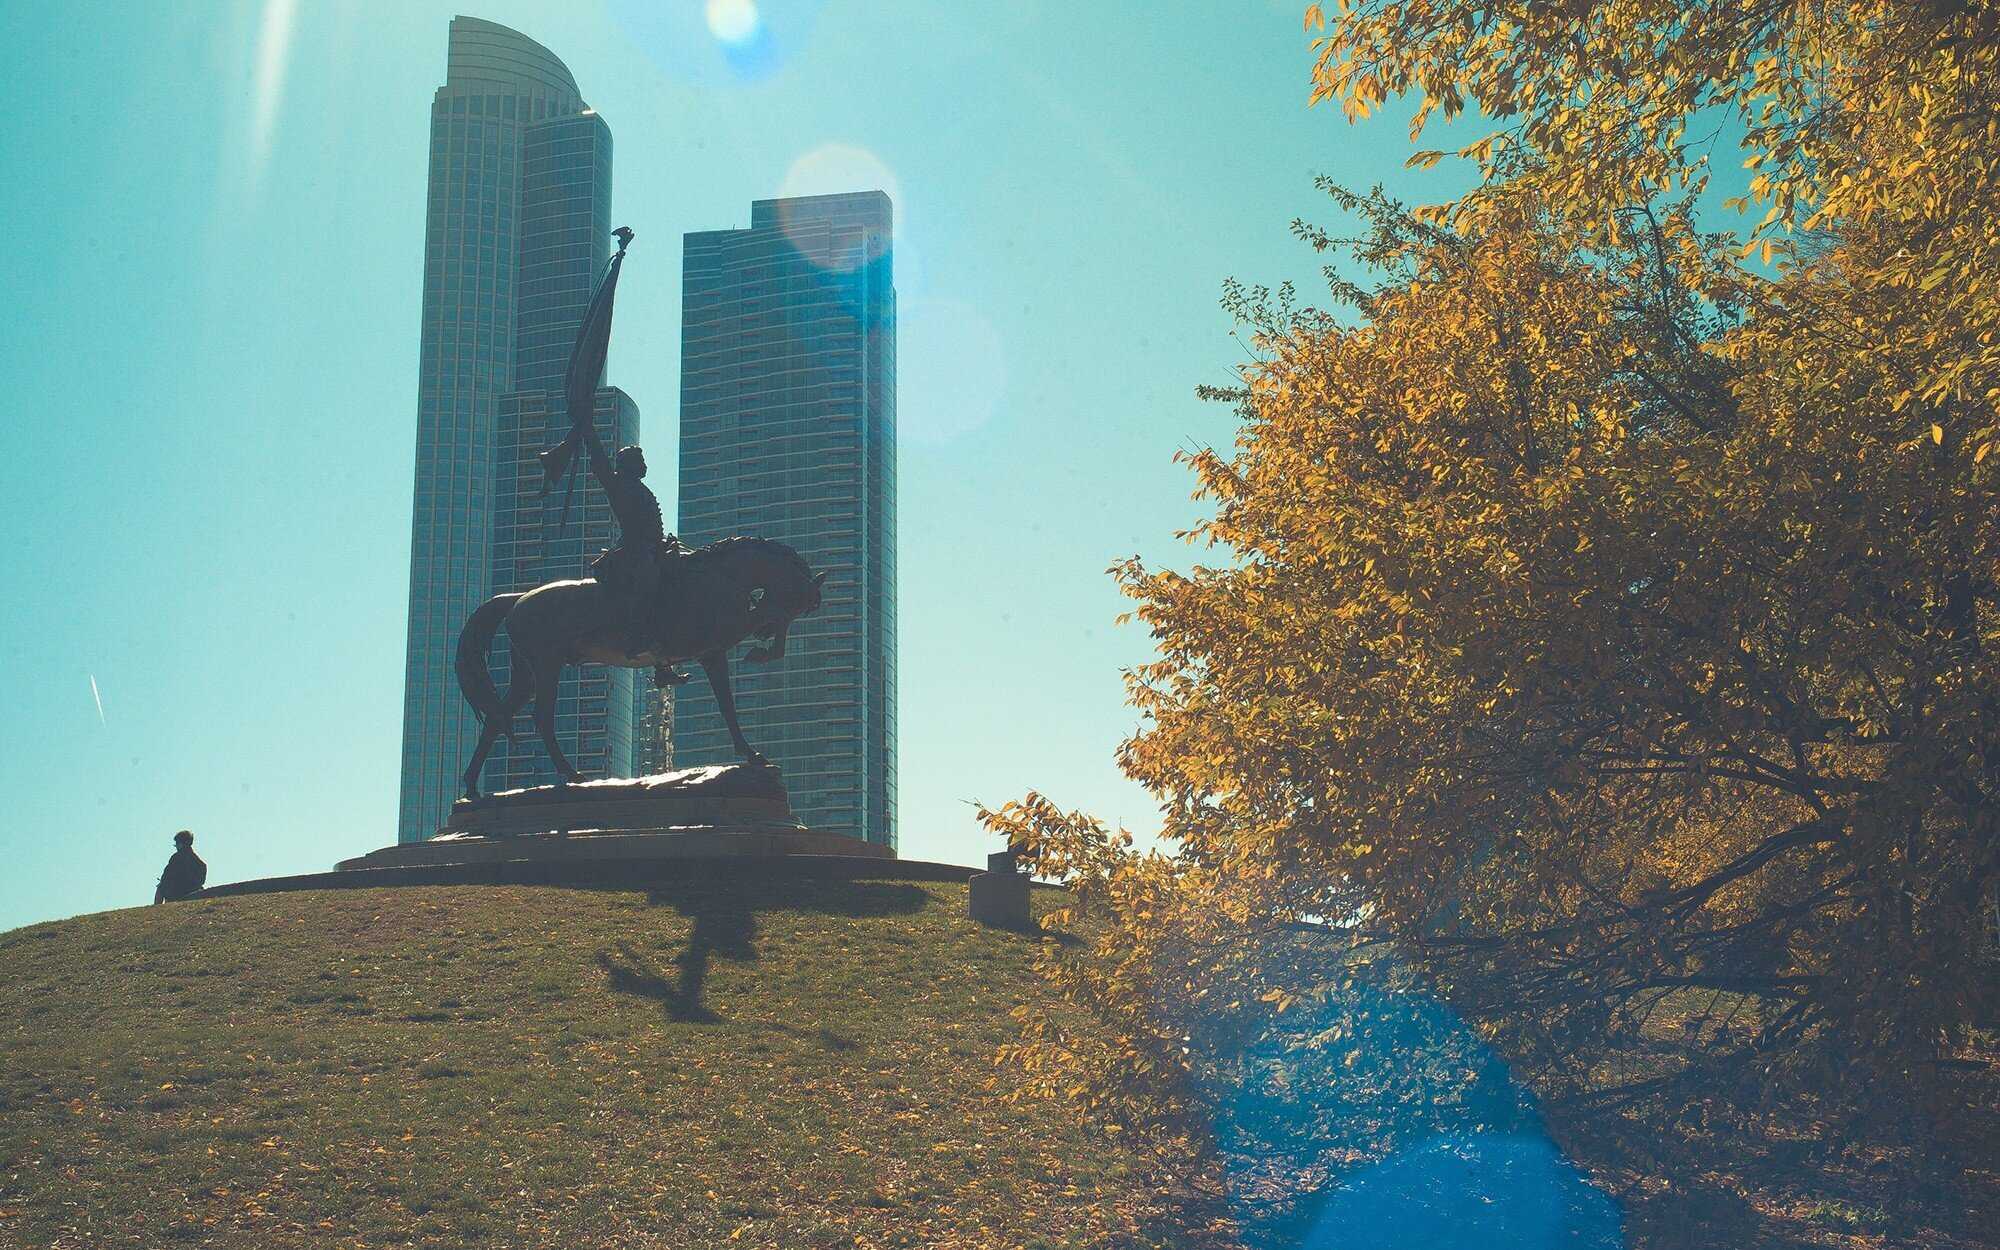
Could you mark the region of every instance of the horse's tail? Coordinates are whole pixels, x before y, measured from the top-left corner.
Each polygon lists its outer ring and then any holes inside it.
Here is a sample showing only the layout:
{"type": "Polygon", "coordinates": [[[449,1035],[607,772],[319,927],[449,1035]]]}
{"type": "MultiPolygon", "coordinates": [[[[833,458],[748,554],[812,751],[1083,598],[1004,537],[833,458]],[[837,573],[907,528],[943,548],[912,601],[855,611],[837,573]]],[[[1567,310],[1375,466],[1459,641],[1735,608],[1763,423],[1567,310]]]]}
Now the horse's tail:
{"type": "Polygon", "coordinates": [[[483,725],[497,715],[504,716],[504,704],[487,664],[486,656],[504,618],[523,594],[511,593],[493,596],[480,605],[467,620],[459,636],[456,649],[455,672],[460,689],[483,725]]]}

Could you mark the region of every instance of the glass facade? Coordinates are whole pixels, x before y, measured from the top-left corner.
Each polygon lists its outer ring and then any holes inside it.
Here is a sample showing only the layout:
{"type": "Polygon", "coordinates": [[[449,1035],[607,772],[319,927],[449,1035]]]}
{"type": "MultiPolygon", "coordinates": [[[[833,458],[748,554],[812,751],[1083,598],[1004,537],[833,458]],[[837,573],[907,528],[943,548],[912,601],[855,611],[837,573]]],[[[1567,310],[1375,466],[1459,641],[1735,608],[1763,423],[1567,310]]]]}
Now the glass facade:
{"type": "MultiPolygon", "coordinates": [[[[749,741],[781,767],[797,816],[813,828],[896,845],[895,430],[895,306],[891,201],[881,191],[754,202],[749,229],[691,233],[685,236],[679,533],[691,545],[742,533],[788,542],[826,577],[821,610],[794,625],[785,659],[773,664],[732,666],[742,724],[749,741]]],[[[681,689],[673,713],[674,756],[684,766],[730,761],[734,756],[710,690],[698,679],[681,689]]]]}
{"type": "MultiPolygon", "coordinates": [[[[609,543],[613,529],[602,493],[580,479],[567,533],[553,530],[561,500],[539,500],[533,452],[560,436],[563,375],[571,342],[609,253],[611,138],[605,122],[583,104],[572,76],[554,55],[516,31],[460,16],[450,23],[447,81],[434,95],[430,143],[399,841],[427,839],[441,826],[460,790],[459,776],[479,728],[456,688],[451,661],[459,629],[474,607],[492,593],[580,572],[588,556],[609,543]]],[[[588,772],[628,775],[632,770],[639,691],[631,673],[594,671],[566,676],[559,699],[558,728],[574,762],[588,772]]],[[[483,777],[489,789],[554,778],[544,762],[531,761],[525,744],[501,744],[483,777]]],[[[596,415],[606,439],[637,441],[639,413],[622,391],[600,389],[596,415]]],[[[504,638],[495,656],[496,674],[504,683],[504,638]]]]}

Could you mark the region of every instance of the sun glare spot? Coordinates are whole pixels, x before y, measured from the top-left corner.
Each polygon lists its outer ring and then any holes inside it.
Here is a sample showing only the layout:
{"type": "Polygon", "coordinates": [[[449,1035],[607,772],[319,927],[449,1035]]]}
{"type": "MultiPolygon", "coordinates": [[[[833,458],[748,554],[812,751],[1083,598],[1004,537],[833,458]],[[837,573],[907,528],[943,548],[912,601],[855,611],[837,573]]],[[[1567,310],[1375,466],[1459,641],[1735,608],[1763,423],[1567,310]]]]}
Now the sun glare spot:
{"type": "Polygon", "coordinates": [[[706,22],[713,37],[726,44],[739,45],[748,42],[756,35],[760,24],[760,16],[753,0],[706,0],[706,22]]]}

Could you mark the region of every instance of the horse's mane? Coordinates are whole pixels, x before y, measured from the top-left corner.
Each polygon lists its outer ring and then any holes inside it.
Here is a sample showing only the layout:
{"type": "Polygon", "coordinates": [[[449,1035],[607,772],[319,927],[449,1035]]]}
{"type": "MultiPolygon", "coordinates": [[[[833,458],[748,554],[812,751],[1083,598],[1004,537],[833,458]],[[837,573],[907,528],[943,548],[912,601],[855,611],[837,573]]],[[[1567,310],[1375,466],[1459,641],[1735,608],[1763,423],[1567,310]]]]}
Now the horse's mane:
{"type": "Polygon", "coordinates": [[[809,581],[813,575],[807,562],[795,549],[780,541],[756,536],[739,535],[724,538],[693,548],[693,558],[725,557],[735,552],[764,551],[791,564],[802,580],[809,581]]]}

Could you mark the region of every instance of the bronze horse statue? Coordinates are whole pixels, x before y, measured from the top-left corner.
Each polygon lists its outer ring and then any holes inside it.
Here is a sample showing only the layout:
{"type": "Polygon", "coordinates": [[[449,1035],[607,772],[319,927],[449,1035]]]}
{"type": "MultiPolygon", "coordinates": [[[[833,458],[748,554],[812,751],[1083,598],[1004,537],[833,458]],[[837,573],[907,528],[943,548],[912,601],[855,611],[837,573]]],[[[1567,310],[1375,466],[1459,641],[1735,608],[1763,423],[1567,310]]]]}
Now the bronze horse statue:
{"type": "Polygon", "coordinates": [[[557,683],[563,666],[588,663],[663,670],[690,659],[702,666],[737,752],[749,763],[764,763],[741,732],[729,677],[729,649],[751,637],[763,641],[743,657],[753,663],[781,658],[792,621],[819,608],[824,573],[815,575],[797,552],[781,542],[753,537],[732,537],[670,557],[666,582],[651,602],[651,617],[636,630],[612,592],[593,578],[555,581],[525,592],[496,595],[482,603],[467,620],[457,643],[455,669],[461,691],[482,722],[482,734],[463,776],[466,798],[477,798],[480,771],[499,736],[513,737],[514,718],[532,700],[534,726],[564,783],[581,777],[564,755],[554,733],[557,683]],[[485,657],[503,624],[510,640],[512,671],[507,692],[498,691],[485,657]],[[635,636],[653,640],[635,647],[635,636]]]}

